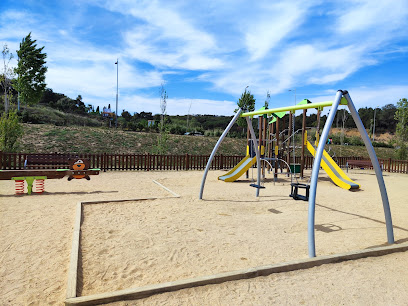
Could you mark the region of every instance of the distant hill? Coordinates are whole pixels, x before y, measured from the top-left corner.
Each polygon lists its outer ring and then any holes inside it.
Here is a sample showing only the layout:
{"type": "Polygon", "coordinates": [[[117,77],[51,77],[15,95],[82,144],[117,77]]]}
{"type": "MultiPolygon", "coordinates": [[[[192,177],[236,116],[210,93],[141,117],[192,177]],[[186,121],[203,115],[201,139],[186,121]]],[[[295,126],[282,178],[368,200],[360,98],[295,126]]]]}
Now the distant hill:
{"type": "MultiPolygon", "coordinates": [[[[52,152],[69,153],[121,153],[137,154],[154,153],[157,142],[158,133],[154,133],[125,131],[102,127],[88,127],[74,126],[64,127],[45,124],[24,124],[25,133],[19,145],[18,151],[30,153],[48,153],[52,152]]],[[[168,146],[167,154],[185,154],[206,155],[210,154],[219,137],[207,136],[168,135],[167,148],[168,146]]],[[[226,138],[220,148],[217,154],[232,155],[244,155],[246,151],[246,139],[230,138],[226,138]]],[[[331,145],[330,150],[332,155],[341,156],[359,156],[368,158],[367,152],[364,146],[343,145],[331,145]]],[[[395,158],[393,148],[377,147],[375,149],[379,158],[395,158]]],[[[355,131],[353,130],[348,132],[352,136],[355,131]]],[[[300,146],[300,138],[296,143],[300,146]]],[[[299,148],[296,155],[300,154],[299,148]]]]}
{"type": "MultiPolygon", "coordinates": [[[[108,127],[113,125],[116,120],[114,113],[109,117],[102,117],[102,110],[84,102],[79,94],[75,100],[60,93],[56,93],[51,89],[47,88],[44,93],[42,98],[37,106],[29,107],[23,107],[20,114],[24,123],[47,124],[51,124],[59,126],[70,126],[75,125],[84,126],[103,126],[108,127]]],[[[197,132],[211,136],[219,136],[224,128],[228,125],[233,115],[229,116],[201,115],[165,116],[165,125],[168,132],[172,134],[183,135],[187,132],[197,132]]],[[[360,117],[367,130],[372,131],[374,126],[377,133],[394,133],[396,126],[395,114],[396,110],[396,106],[392,104],[388,104],[381,108],[374,109],[365,107],[358,110],[360,117]]],[[[123,130],[143,132],[151,132],[158,131],[161,119],[159,114],[155,114],[142,111],[133,113],[123,110],[118,119],[118,127],[123,130]]],[[[343,127],[348,129],[355,128],[354,122],[349,112],[346,109],[342,109],[337,112],[332,126],[338,128],[343,127]]],[[[231,131],[229,137],[246,137],[246,130],[235,125],[231,131]]],[[[317,126],[317,116],[308,112],[305,124],[309,127],[313,127],[317,126]]],[[[302,124],[302,115],[299,111],[295,121],[296,128],[300,128],[302,124]]],[[[320,120],[320,125],[322,128],[328,116],[322,116],[320,120]]],[[[109,103],[105,107],[110,109],[109,103]]]]}

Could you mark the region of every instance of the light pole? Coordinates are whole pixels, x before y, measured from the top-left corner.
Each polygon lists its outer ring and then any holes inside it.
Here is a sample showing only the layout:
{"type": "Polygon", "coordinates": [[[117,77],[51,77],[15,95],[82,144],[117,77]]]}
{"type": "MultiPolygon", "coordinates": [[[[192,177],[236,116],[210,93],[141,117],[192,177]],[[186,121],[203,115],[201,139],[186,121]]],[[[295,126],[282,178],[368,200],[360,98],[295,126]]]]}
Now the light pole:
{"type": "Polygon", "coordinates": [[[119,64],[118,63],[118,58],[117,61],[115,63],[117,66],[117,86],[116,101],[116,111],[115,126],[117,129],[118,117],[118,68],[119,64]]]}
{"type": "Polygon", "coordinates": [[[376,109],[380,106],[377,106],[374,110],[374,114],[373,129],[373,135],[372,139],[374,143],[375,140],[375,123],[376,113],[376,109]]]}
{"type": "MultiPolygon", "coordinates": [[[[20,93],[18,89],[18,95],[17,99],[18,105],[18,111],[20,111],[20,93]]],[[[17,60],[19,65],[19,57],[17,54],[17,60]]],[[[17,80],[19,80],[19,73],[17,76],[17,80]]]]}

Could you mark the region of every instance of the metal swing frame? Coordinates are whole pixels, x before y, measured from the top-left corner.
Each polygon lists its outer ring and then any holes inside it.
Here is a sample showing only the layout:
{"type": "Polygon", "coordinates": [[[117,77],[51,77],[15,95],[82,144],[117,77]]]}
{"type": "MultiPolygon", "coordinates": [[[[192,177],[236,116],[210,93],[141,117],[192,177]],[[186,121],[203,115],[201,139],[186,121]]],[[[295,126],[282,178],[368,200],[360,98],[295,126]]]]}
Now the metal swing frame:
{"type": "MultiPolygon", "coordinates": [[[[250,131],[251,137],[255,144],[257,141],[251,120],[254,116],[279,112],[288,111],[293,112],[297,110],[312,108],[316,108],[331,107],[330,111],[322,132],[314,160],[310,184],[310,189],[308,205],[308,247],[309,257],[316,257],[315,236],[315,207],[318,177],[325,144],[337,110],[340,105],[347,105],[354,121],[362,138],[371,160],[376,176],[378,185],[380,190],[386,224],[387,240],[389,244],[394,244],[394,237],[391,213],[389,203],[388,197],[381,168],[372,144],[349,94],[347,90],[338,90],[335,97],[334,101],[330,101],[270,109],[243,113],[243,109],[239,109],[217,142],[209,158],[204,172],[199,195],[199,199],[202,199],[206,178],[213,159],[221,143],[233,125],[239,117],[245,117],[250,131]]],[[[260,153],[257,145],[254,146],[257,159],[257,185],[259,186],[261,181],[260,153]]],[[[259,197],[259,188],[256,188],[256,197],[259,197]]]]}

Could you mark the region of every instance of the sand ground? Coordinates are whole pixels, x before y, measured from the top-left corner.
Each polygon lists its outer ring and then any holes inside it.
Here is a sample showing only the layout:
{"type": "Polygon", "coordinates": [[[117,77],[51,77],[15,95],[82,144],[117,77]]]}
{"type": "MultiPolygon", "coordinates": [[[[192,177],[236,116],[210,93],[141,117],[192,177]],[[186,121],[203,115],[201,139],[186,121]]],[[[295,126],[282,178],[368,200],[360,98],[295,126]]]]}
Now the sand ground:
{"type": "MultiPolygon", "coordinates": [[[[76,202],[82,201],[153,197],[163,198],[149,201],[84,205],[81,244],[78,297],[87,295],[253,267],[308,257],[307,250],[307,202],[295,201],[287,196],[290,192],[290,179],[282,176],[277,183],[267,180],[259,198],[255,198],[255,189],[249,187],[249,179],[227,184],[216,179],[223,171],[211,171],[207,179],[203,201],[197,199],[203,171],[169,172],[108,172],[92,177],[91,181],[77,180],[69,182],[63,179],[46,181],[46,192],[42,194],[15,196],[13,181],[0,181],[0,305],[25,305],[64,304],[76,202]],[[156,180],[181,196],[177,198],[152,182],[156,180]]],[[[174,305],[186,304],[217,305],[245,304],[384,304],[405,305],[408,300],[408,252],[321,266],[311,269],[177,291],[158,295],[137,301],[118,302],[111,305],[157,304],[174,305]]],[[[350,177],[362,185],[361,191],[352,192],[337,188],[323,172],[320,177],[317,193],[316,220],[316,251],[319,256],[386,245],[386,233],[381,199],[374,172],[365,170],[351,170],[350,177]]],[[[384,173],[393,218],[396,243],[408,242],[408,175],[384,173]]]]}

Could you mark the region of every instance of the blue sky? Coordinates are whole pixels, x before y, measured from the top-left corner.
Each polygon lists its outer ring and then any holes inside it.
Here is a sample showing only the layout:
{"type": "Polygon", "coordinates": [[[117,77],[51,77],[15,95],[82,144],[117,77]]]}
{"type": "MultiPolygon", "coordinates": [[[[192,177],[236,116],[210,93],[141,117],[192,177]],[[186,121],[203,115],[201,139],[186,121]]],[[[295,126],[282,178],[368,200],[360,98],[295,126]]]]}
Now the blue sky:
{"type": "Polygon", "coordinates": [[[119,112],[123,109],[133,112],[149,111],[160,114],[159,86],[164,83],[169,97],[167,107],[167,114],[187,114],[191,106],[190,114],[231,115],[236,107],[236,103],[246,86],[255,96],[258,108],[264,104],[268,90],[271,95],[270,107],[291,105],[297,101],[307,98],[314,102],[332,100],[337,89],[347,89],[357,107],[374,107],[396,102],[401,98],[408,97],[408,0],[392,0],[270,1],[211,0],[203,1],[137,1],[133,0],[49,1],[34,0],[26,1],[1,0],[0,5],[0,44],[6,44],[15,53],[22,38],[30,32],[47,54],[47,87],[73,98],[81,94],[84,102],[99,106],[115,105],[116,89],[116,59],[119,58],[119,112]]]}

